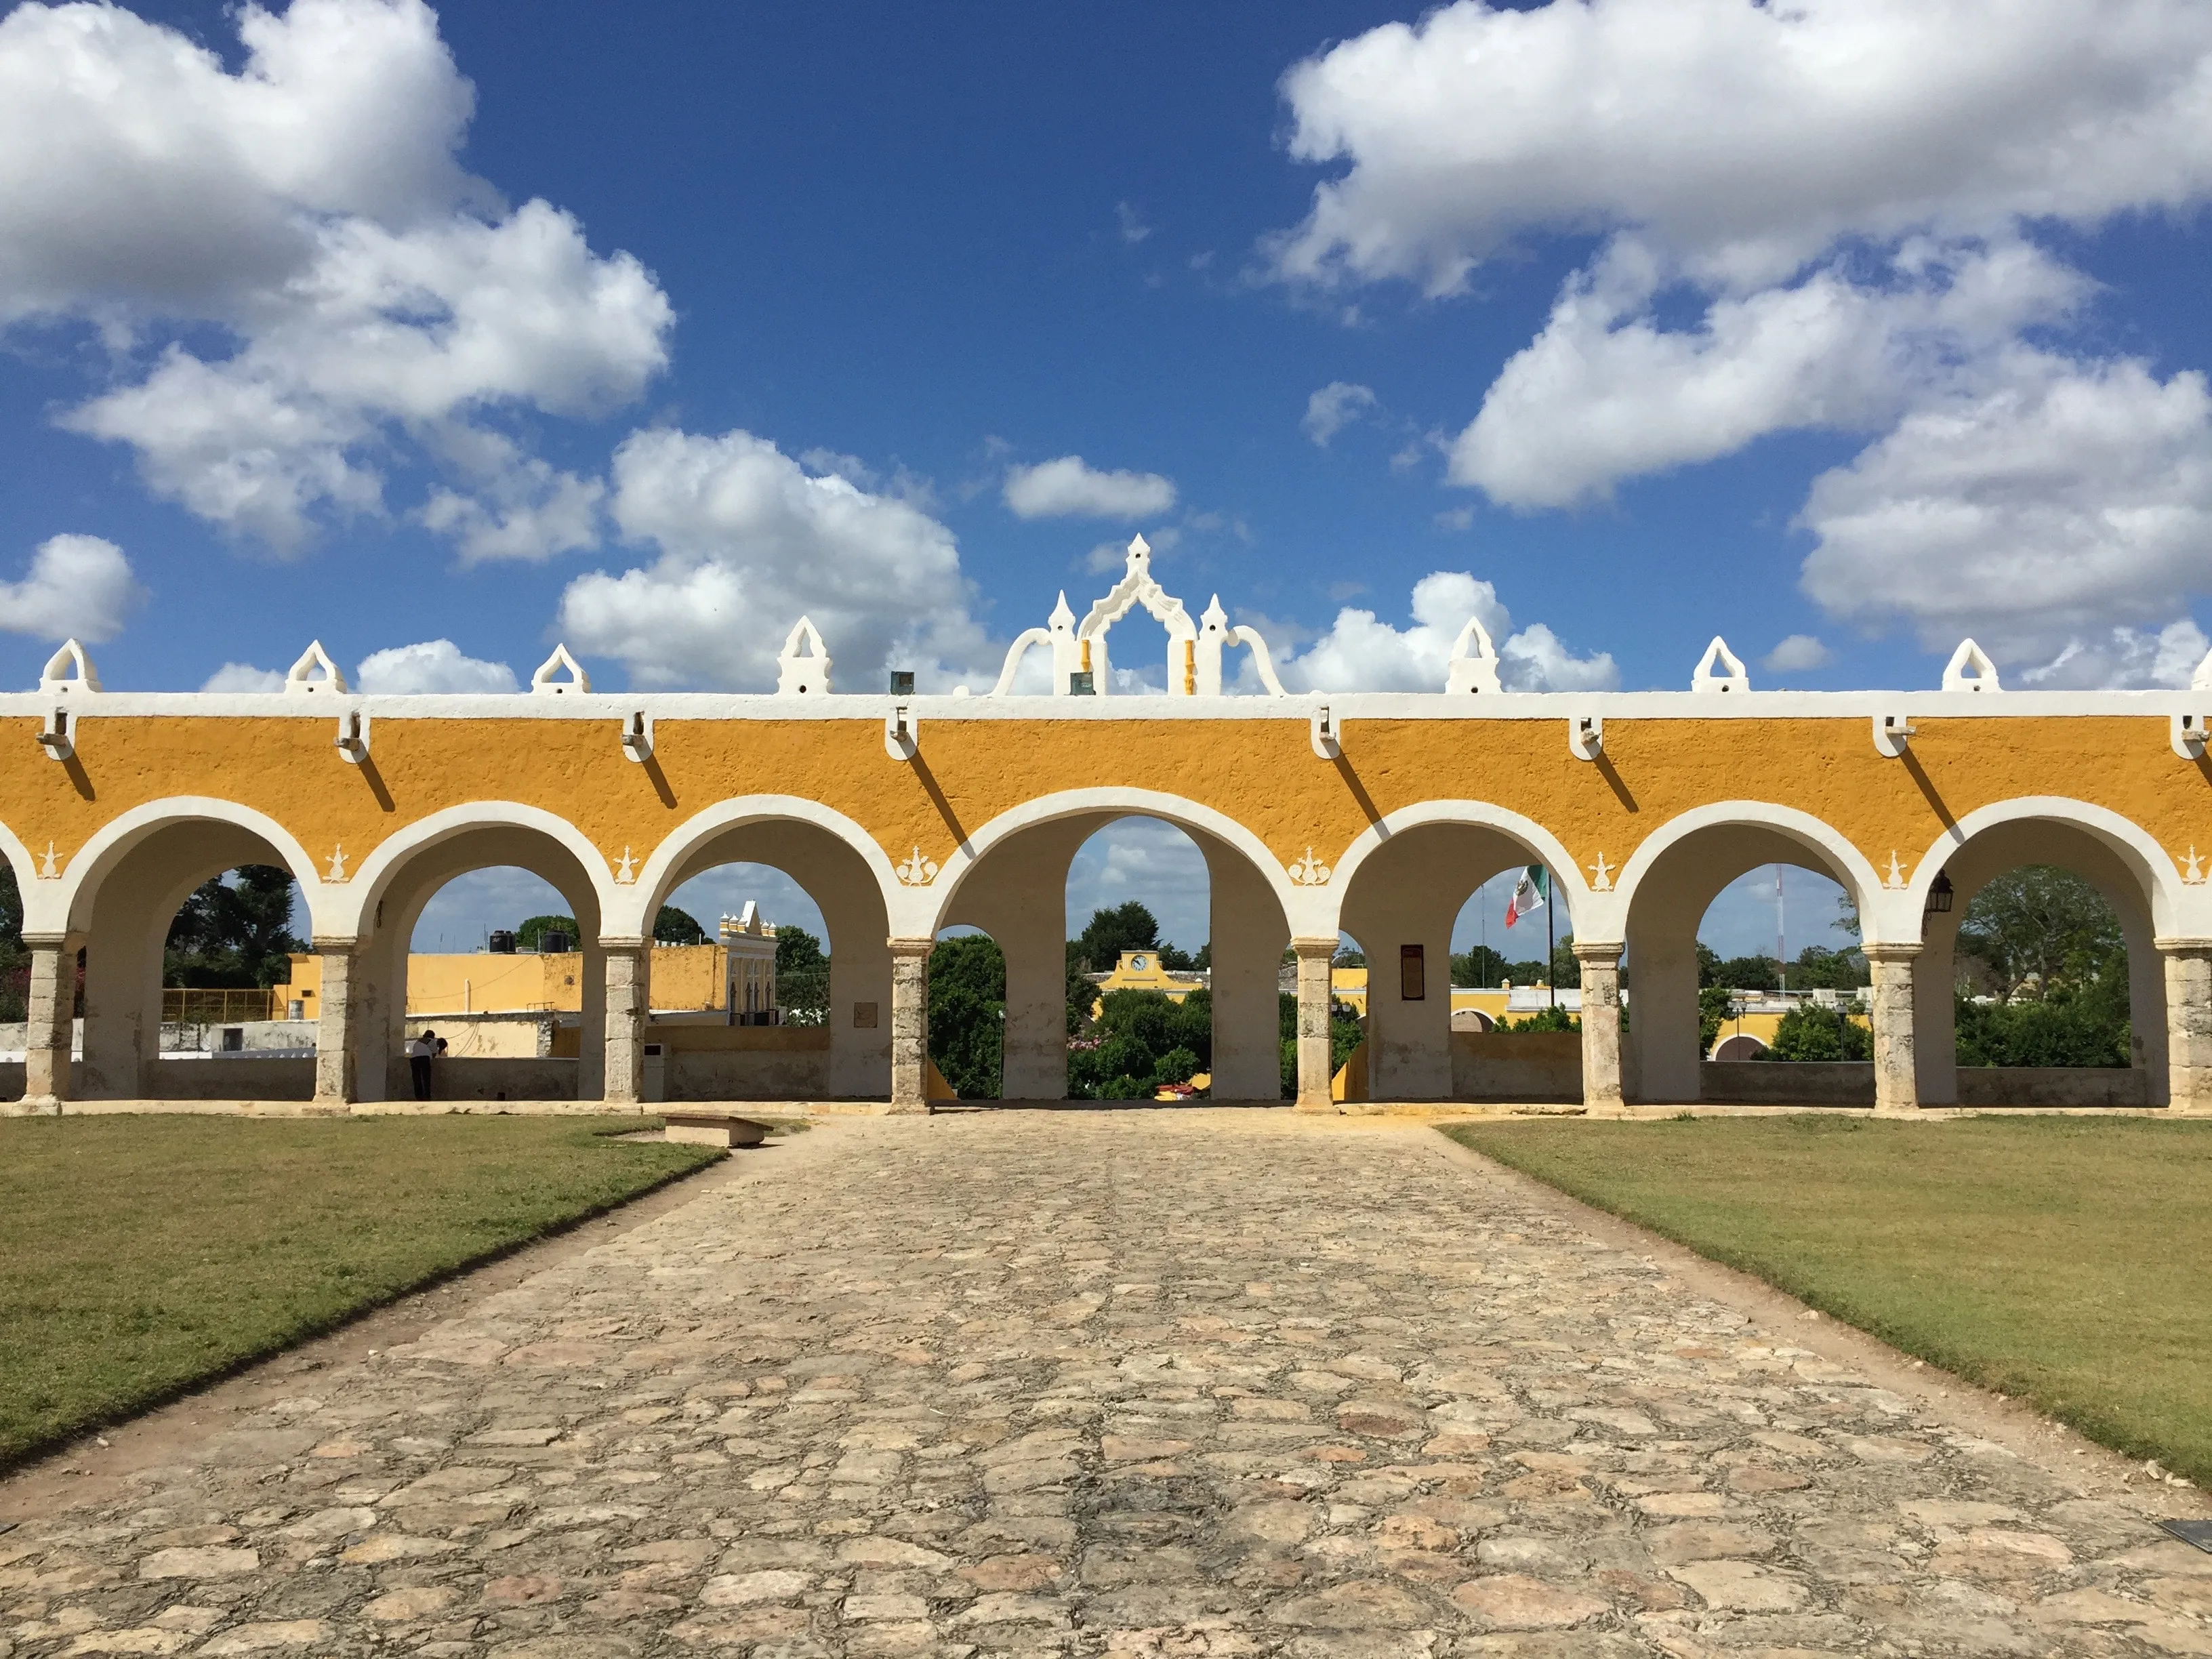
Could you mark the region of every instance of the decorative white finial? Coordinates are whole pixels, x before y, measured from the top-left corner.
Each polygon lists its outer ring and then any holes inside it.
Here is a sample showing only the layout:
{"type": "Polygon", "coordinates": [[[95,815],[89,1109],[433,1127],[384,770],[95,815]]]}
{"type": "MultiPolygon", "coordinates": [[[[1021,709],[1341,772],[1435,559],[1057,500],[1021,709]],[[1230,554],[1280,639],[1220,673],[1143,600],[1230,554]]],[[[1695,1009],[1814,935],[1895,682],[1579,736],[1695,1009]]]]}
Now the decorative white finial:
{"type": "Polygon", "coordinates": [[[1706,693],[1747,692],[1750,689],[1746,665],[1729,650],[1722,636],[1715,635],[1693,673],[1691,689],[1693,692],[1706,693]]]}
{"type": "Polygon", "coordinates": [[[346,870],[346,858],[343,852],[342,842],[334,846],[334,850],[325,877],[326,883],[343,884],[348,879],[346,870]]]}
{"type": "Polygon", "coordinates": [[[588,674],[568,652],[564,643],[556,644],[553,653],[532,674],[531,686],[533,693],[551,696],[586,694],[592,690],[588,674]],[[569,677],[566,681],[555,677],[563,670],[569,677]]]}
{"type": "Polygon", "coordinates": [[[61,873],[57,863],[55,843],[51,839],[37,873],[41,879],[60,879],[61,873]]]}
{"type": "Polygon", "coordinates": [[[287,694],[305,695],[325,693],[343,694],[349,687],[342,672],[317,640],[313,641],[289,670],[283,689],[287,694]]]}
{"type": "Polygon", "coordinates": [[[1896,850],[1893,849],[1887,873],[1883,878],[1884,888],[1894,890],[1904,889],[1907,884],[1896,850]]]}
{"type": "Polygon", "coordinates": [[[1951,658],[1942,675],[1942,688],[1944,691],[1995,692],[2002,690],[1997,669],[1993,661],[1972,638],[1964,640],[1951,658]]]}
{"type": "Polygon", "coordinates": [[[803,615],[790,630],[778,659],[779,672],[778,695],[828,695],[830,690],[831,660],[822,636],[809,617],[803,615]]]}
{"type": "Polygon", "coordinates": [[[929,884],[939,872],[939,866],[934,861],[925,858],[915,845],[909,860],[898,865],[896,872],[902,884],[911,886],[929,884]]]}
{"type": "Polygon", "coordinates": [[[2192,842],[2190,847],[2185,867],[2181,877],[2182,881],[2188,884],[2205,884],[2207,877],[2192,842]]]}
{"type": "Polygon", "coordinates": [[[1302,858],[1287,865],[1286,871],[1291,881],[1298,885],[1314,885],[1327,884],[1333,872],[1332,866],[1321,862],[1316,858],[1313,848],[1310,844],[1302,858]]]}
{"type": "Polygon", "coordinates": [[[614,874],[614,880],[620,884],[633,884],[635,880],[635,866],[630,848],[626,844],[614,874]]]}
{"type": "Polygon", "coordinates": [[[1147,541],[1139,534],[1133,537],[1127,550],[1127,569],[1134,572],[1145,568],[1151,550],[1147,541]]]}
{"type": "Polygon", "coordinates": [[[42,670],[40,690],[46,694],[96,693],[101,690],[98,676],[87,653],[77,640],[71,638],[64,641],[53,653],[42,670]]]}
{"type": "Polygon", "coordinates": [[[1595,865],[1591,867],[1594,873],[1593,891],[1609,891],[1613,890],[1612,872],[1608,866],[1605,855],[1601,852],[1595,865]]]}
{"type": "Polygon", "coordinates": [[[1455,640],[1448,667],[1446,690],[1449,695],[1498,694],[1501,690],[1498,654],[1492,641],[1479,616],[1470,616],[1455,640]]]}

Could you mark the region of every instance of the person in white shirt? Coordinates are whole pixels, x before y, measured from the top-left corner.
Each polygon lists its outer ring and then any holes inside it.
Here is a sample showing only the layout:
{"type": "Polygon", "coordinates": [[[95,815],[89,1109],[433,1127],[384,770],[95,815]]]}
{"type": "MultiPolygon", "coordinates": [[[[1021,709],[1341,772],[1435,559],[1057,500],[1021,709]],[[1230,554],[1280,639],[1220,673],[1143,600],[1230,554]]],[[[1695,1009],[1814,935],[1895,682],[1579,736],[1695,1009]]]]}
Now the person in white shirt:
{"type": "Polygon", "coordinates": [[[440,1046],[434,1031],[426,1029],[406,1044],[404,1051],[410,1061],[415,1098],[421,1101],[429,1101],[432,1092],[432,1060],[440,1046]]]}

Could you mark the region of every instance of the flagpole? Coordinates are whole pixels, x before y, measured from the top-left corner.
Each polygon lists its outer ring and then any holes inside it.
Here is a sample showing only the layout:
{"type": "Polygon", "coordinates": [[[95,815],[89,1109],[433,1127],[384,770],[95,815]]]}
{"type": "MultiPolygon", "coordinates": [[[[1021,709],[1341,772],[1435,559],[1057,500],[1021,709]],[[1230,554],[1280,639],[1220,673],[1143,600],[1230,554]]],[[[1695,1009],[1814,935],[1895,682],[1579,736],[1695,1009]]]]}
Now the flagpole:
{"type": "Polygon", "coordinates": [[[1549,890],[1552,887],[1547,865],[1543,866],[1547,929],[1547,981],[1549,986],[1551,1007],[1557,1009],[1555,922],[1555,907],[1552,901],[1555,896],[1549,890]]]}

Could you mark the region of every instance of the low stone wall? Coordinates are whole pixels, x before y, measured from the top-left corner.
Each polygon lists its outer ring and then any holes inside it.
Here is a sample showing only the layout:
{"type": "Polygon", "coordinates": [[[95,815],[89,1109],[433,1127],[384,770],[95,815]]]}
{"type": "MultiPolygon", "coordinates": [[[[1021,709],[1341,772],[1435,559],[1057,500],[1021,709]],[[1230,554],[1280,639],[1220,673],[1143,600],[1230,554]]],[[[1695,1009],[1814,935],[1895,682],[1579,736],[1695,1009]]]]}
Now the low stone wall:
{"type": "Polygon", "coordinates": [[[1873,1062],[1796,1062],[1792,1061],[1701,1061],[1701,1099],[1711,1103],[1873,1106],[1875,1097],[1873,1062]]]}
{"type": "Polygon", "coordinates": [[[1454,1031],[1450,1034],[1453,1097],[1464,1102],[1572,1103],[1582,1099],[1582,1038],[1578,1032],[1454,1031]]]}
{"type": "Polygon", "coordinates": [[[2139,1069],[2118,1067],[1960,1067],[1957,1069],[1959,1105],[1966,1107],[2094,1107],[2142,1108],[2149,1103],[2149,1072],[2139,1069]]]}
{"type": "Polygon", "coordinates": [[[219,1054],[204,1058],[163,1056],[155,1062],[144,1081],[149,1098],[185,1100],[246,1100],[303,1101],[312,1099],[314,1092],[315,1061],[312,1057],[255,1057],[250,1054],[219,1054]]]}
{"type": "MultiPolygon", "coordinates": [[[[434,1100],[517,1101],[574,1101],[577,1095],[580,1060],[548,1056],[453,1058],[449,1056],[434,1065],[433,1095],[434,1100]]],[[[393,1072],[396,1092],[410,1092],[409,1070],[403,1059],[393,1072]]]]}
{"type": "Polygon", "coordinates": [[[664,1098],[672,1102],[817,1099],[827,1096],[830,1036],[827,1026],[733,1026],[709,1024],[665,1024],[656,1022],[647,1038],[665,1045],[664,1098]]]}

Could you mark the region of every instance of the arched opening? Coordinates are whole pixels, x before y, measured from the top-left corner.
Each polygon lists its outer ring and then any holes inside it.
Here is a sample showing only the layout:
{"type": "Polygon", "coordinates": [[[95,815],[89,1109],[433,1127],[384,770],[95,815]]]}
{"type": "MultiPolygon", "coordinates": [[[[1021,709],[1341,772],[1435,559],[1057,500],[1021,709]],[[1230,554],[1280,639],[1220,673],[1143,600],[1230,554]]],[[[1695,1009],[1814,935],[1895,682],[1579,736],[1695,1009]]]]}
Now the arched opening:
{"type": "Polygon", "coordinates": [[[420,1099],[484,1101],[598,1099],[603,1092],[604,970],[598,893],[577,853],[546,830],[520,823],[477,823],[459,828],[394,860],[376,877],[362,960],[357,970],[358,1092],[363,1101],[420,1099]]]}
{"type": "Polygon", "coordinates": [[[1790,824],[1778,810],[1771,821],[1722,819],[1675,834],[1638,874],[1629,902],[1624,975],[1628,1006],[1623,1066],[1626,1097],[1638,1103],[1872,1105],[1875,1088],[1865,958],[1857,951],[1858,876],[1811,828],[1790,824]]]}
{"type": "Polygon", "coordinates": [[[1478,823],[1431,821],[1395,830],[1360,862],[1346,892],[1340,923],[1365,962],[1364,1041],[1339,1075],[1338,1089],[1346,1099],[1570,1101],[1582,1097],[1578,983],[1571,948],[1573,923],[1568,896],[1555,883],[1542,852],[1505,830],[1478,823]]]}
{"type": "Polygon", "coordinates": [[[272,998],[269,987],[289,980],[290,955],[311,930],[295,885],[304,861],[273,828],[197,816],[157,820],[130,829],[97,858],[72,899],[73,929],[83,936],[82,1049],[75,1086],[82,1098],[309,1098],[313,1093],[313,1003],[295,995],[272,998]],[[170,990],[186,993],[170,1006],[170,990]],[[293,1020],[293,1001],[307,1004],[293,1020]]]}
{"type": "Polygon", "coordinates": [[[927,1092],[931,1101],[990,1101],[1002,1097],[1006,975],[1004,952],[988,932],[961,926],[941,930],[927,964],[930,1076],[927,1092]]]}
{"type": "Polygon", "coordinates": [[[1159,1097],[1270,1102],[1282,1098],[1283,1026],[1279,980],[1290,930],[1270,879],[1223,830],[1141,803],[1071,806],[1003,833],[979,835],[983,851],[962,873],[943,910],[945,927],[987,932],[1004,965],[1000,1097],[1008,1100],[1159,1097]]]}
{"type": "Polygon", "coordinates": [[[158,1097],[204,1097],[205,1089],[254,1099],[307,1097],[312,1091],[318,1011],[312,971],[295,983],[295,961],[303,966],[309,949],[306,902],[290,871],[280,865],[246,865],[211,878],[188,894],[172,921],[164,943],[159,1060],[216,1063],[159,1066],[149,1087],[164,1092],[158,1097]],[[307,1063],[242,1070],[240,1062],[278,1060],[307,1063]]]}
{"type": "Polygon", "coordinates": [[[686,830],[664,859],[650,914],[661,917],[672,907],[697,920],[702,937],[696,964],[684,949],[667,945],[650,954],[644,976],[643,1099],[672,1102],[885,1098],[890,1089],[891,963],[888,913],[876,873],[854,844],[832,829],[802,820],[763,815],[686,830]]]}
{"type": "Polygon", "coordinates": [[[1930,884],[1915,984],[1916,1063],[1922,1103],[1976,1106],[2147,1106],[2168,1100],[2166,992],[2148,882],[2135,861],[2084,826],[2030,817],[1983,828],[1943,857],[1942,881],[1930,884]]]}

